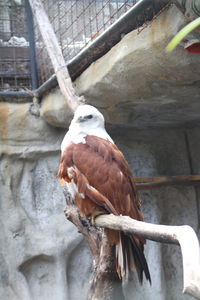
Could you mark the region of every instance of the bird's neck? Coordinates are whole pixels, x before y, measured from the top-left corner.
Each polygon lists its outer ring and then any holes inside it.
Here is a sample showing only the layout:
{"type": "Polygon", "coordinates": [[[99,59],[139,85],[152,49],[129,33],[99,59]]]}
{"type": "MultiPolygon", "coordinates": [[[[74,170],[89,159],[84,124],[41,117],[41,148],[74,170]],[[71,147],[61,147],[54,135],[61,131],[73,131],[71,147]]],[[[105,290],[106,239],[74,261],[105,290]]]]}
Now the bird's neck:
{"type": "Polygon", "coordinates": [[[73,143],[77,144],[80,143],[86,143],[85,137],[88,135],[96,136],[110,141],[110,142],[114,143],[113,141],[106,131],[104,127],[88,128],[86,128],[82,127],[82,128],[75,126],[70,126],[69,130],[66,134],[61,145],[61,150],[64,151],[64,150],[69,143],[73,143]]]}

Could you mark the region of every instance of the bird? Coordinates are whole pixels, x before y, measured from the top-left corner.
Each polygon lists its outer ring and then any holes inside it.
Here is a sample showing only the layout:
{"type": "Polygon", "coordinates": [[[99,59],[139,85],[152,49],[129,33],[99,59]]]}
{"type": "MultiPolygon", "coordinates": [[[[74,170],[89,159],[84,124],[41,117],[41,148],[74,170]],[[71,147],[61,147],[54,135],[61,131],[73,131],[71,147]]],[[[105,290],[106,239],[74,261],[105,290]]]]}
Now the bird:
{"type": "MultiPolygon", "coordinates": [[[[68,131],[64,137],[61,146],[61,157],[57,176],[62,182],[66,184],[68,191],[78,209],[80,216],[90,220],[101,214],[113,214],[117,216],[123,215],[128,216],[136,220],[143,221],[143,216],[141,210],[141,205],[134,180],[129,166],[125,158],[105,129],[105,123],[103,114],[98,109],[91,105],[83,104],[76,109],[68,131]]],[[[137,274],[140,283],[143,283],[143,273],[147,279],[151,284],[151,278],[147,262],[144,253],[144,249],[145,239],[133,234],[123,232],[110,229],[104,229],[107,236],[108,243],[115,248],[114,254],[115,258],[116,271],[120,279],[131,278],[133,273],[137,274]]]]}

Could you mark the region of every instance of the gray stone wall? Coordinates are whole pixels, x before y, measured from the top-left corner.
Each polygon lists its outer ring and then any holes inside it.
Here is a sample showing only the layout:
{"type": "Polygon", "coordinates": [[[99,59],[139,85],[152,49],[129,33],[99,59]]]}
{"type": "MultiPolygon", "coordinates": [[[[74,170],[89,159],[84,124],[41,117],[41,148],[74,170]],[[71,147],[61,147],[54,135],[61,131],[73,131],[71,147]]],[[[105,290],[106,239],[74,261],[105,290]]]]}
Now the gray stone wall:
{"type": "Polygon", "coordinates": [[[55,129],[41,119],[29,114],[29,104],[12,104],[0,103],[0,221],[1,225],[0,236],[0,300],[28,300],[39,299],[43,300],[52,299],[64,300],[76,298],[78,292],[85,300],[88,281],[84,279],[89,272],[90,264],[90,258],[81,236],[73,225],[65,219],[63,212],[65,202],[61,188],[56,178],[60,152],[60,144],[64,134],[63,129],[55,129]]]}
{"type": "MultiPolygon", "coordinates": [[[[46,123],[41,117],[38,118],[29,114],[29,104],[16,104],[0,103],[0,221],[1,225],[0,236],[0,299],[7,300],[73,300],[78,299],[85,300],[91,271],[91,260],[88,248],[81,235],[73,225],[65,219],[63,212],[65,203],[61,188],[56,178],[60,152],[59,147],[66,130],[54,127],[46,123]]],[[[124,153],[132,169],[135,176],[178,175],[186,175],[192,172],[199,173],[200,166],[198,158],[200,147],[199,139],[200,135],[198,128],[188,130],[178,129],[148,129],[144,130],[114,127],[109,129],[110,134],[124,153]],[[189,160],[189,152],[193,159],[189,160]]],[[[176,246],[160,244],[148,241],[145,250],[152,277],[152,287],[146,281],[142,287],[133,282],[124,283],[124,288],[126,299],[143,300],[177,300],[192,298],[181,294],[182,284],[182,265],[180,249],[176,246]]],[[[193,187],[174,186],[160,188],[141,192],[145,220],[153,223],[178,225],[189,224],[199,233],[198,215],[199,197],[199,190],[193,187]]]]}
{"type": "MultiPolygon", "coordinates": [[[[193,171],[197,174],[199,173],[197,155],[199,148],[195,141],[199,140],[199,128],[187,130],[181,129],[151,129],[147,130],[131,129],[126,130],[125,128],[117,129],[111,131],[112,136],[119,146],[123,151],[131,166],[135,176],[140,177],[140,176],[175,175],[185,175],[189,174],[193,171]],[[190,155],[192,155],[192,161],[188,160],[190,155]],[[188,145],[187,138],[189,142],[189,147],[188,145]]],[[[133,297],[135,290],[133,283],[129,283],[126,291],[127,295],[127,299],[151,299],[166,300],[189,299],[193,298],[181,294],[182,288],[182,266],[181,253],[179,247],[172,245],[159,244],[147,240],[146,253],[152,277],[152,287],[145,283],[143,288],[137,286],[137,296],[133,297]]],[[[172,186],[170,187],[163,187],[140,192],[143,205],[143,211],[146,221],[157,224],[176,225],[180,225],[187,224],[193,227],[199,235],[199,219],[198,210],[199,205],[198,188],[179,186],[172,186]]]]}

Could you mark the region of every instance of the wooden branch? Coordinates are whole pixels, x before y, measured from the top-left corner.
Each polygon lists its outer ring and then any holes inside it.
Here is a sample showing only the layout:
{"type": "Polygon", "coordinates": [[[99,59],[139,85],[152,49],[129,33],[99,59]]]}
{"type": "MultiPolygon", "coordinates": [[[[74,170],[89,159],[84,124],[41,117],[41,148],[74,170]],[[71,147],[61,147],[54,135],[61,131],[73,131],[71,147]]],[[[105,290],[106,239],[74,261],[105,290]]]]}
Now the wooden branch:
{"type": "Polygon", "coordinates": [[[136,184],[137,190],[144,190],[156,188],[163,186],[180,185],[193,185],[200,184],[200,175],[187,175],[185,176],[162,176],[150,177],[146,177],[134,178],[134,180],[136,184]]]}
{"type": "Polygon", "coordinates": [[[69,75],[65,60],[64,59],[60,47],[53,29],[46,14],[43,6],[40,0],[29,0],[30,5],[32,9],[33,14],[37,23],[46,49],[50,58],[53,67],[55,72],[60,89],[62,93],[67,101],[69,107],[73,112],[77,107],[77,106],[84,102],[83,97],[78,97],[75,93],[70,76],[69,75]]]}
{"type": "Polygon", "coordinates": [[[157,242],[179,244],[181,248],[183,263],[183,293],[189,294],[196,298],[196,299],[200,299],[200,255],[199,242],[196,235],[194,231],[191,227],[186,225],[180,226],[172,226],[160,225],[152,224],[134,220],[129,217],[125,216],[101,215],[95,219],[95,225],[101,227],[113,229],[118,230],[122,230],[126,232],[130,232],[143,237],[157,242]]]}
{"type": "Polygon", "coordinates": [[[78,210],[73,201],[65,186],[64,185],[63,190],[67,205],[64,212],[68,220],[72,222],[85,237],[87,241],[91,251],[93,264],[93,268],[88,295],[88,300],[95,300],[99,299],[106,300],[116,299],[124,300],[121,282],[116,272],[115,262],[113,252],[114,248],[107,243],[107,239],[104,231],[100,228],[92,226],[88,219],[84,218],[80,216],[78,210]]]}
{"type": "Polygon", "coordinates": [[[159,225],[138,221],[126,216],[102,215],[95,218],[95,223],[96,227],[93,227],[87,219],[81,217],[65,186],[64,189],[64,193],[67,204],[65,211],[67,218],[75,224],[80,232],[84,234],[89,244],[93,257],[93,274],[90,287],[88,300],[103,299],[113,299],[114,291],[114,286],[117,287],[117,294],[120,294],[120,299],[124,299],[120,283],[116,284],[117,280],[115,265],[113,261],[113,251],[112,247],[108,247],[107,242],[103,233],[100,228],[108,228],[116,230],[120,230],[138,235],[150,240],[163,243],[168,243],[180,245],[182,254],[183,266],[183,293],[191,295],[197,299],[200,299],[200,252],[198,239],[194,231],[191,227],[186,225],[180,226],[173,226],[159,225]]]}

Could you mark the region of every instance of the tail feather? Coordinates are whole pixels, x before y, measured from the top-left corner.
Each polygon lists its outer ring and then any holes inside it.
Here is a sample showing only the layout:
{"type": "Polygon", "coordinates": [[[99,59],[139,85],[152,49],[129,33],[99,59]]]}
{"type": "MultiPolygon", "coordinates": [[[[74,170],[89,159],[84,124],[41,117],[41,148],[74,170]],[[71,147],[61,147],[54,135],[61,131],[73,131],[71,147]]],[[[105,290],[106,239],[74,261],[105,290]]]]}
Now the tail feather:
{"type": "Polygon", "coordinates": [[[135,261],[133,254],[131,243],[126,241],[126,238],[122,238],[124,239],[125,248],[124,246],[124,251],[126,254],[126,258],[127,264],[126,273],[128,276],[130,272],[136,272],[136,268],[135,261]]]}
{"type": "Polygon", "coordinates": [[[142,283],[143,279],[143,271],[144,273],[146,278],[151,284],[151,278],[146,259],[143,252],[143,243],[139,246],[136,242],[133,236],[129,235],[125,235],[122,231],[120,234],[119,243],[115,246],[116,248],[116,267],[119,278],[123,278],[126,276],[130,277],[131,273],[136,272],[137,272],[138,278],[140,283],[142,283]]]}
{"type": "Polygon", "coordinates": [[[143,252],[143,244],[141,249],[135,241],[133,237],[134,236],[129,236],[129,240],[131,241],[133,252],[134,257],[137,271],[139,280],[142,285],[143,277],[143,271],[144,273],[146,278],[151,284],[151,278],[147,262],[143,252]]]}
{"type": "Polygon", "coordinates": [[[119,278],[122,279],[126,274],[126,257],[124,256],[125,252],[123,251],[122,240],[120,239],[118,244],[115,246],[116,254],[116,268],[119,278]]]}

